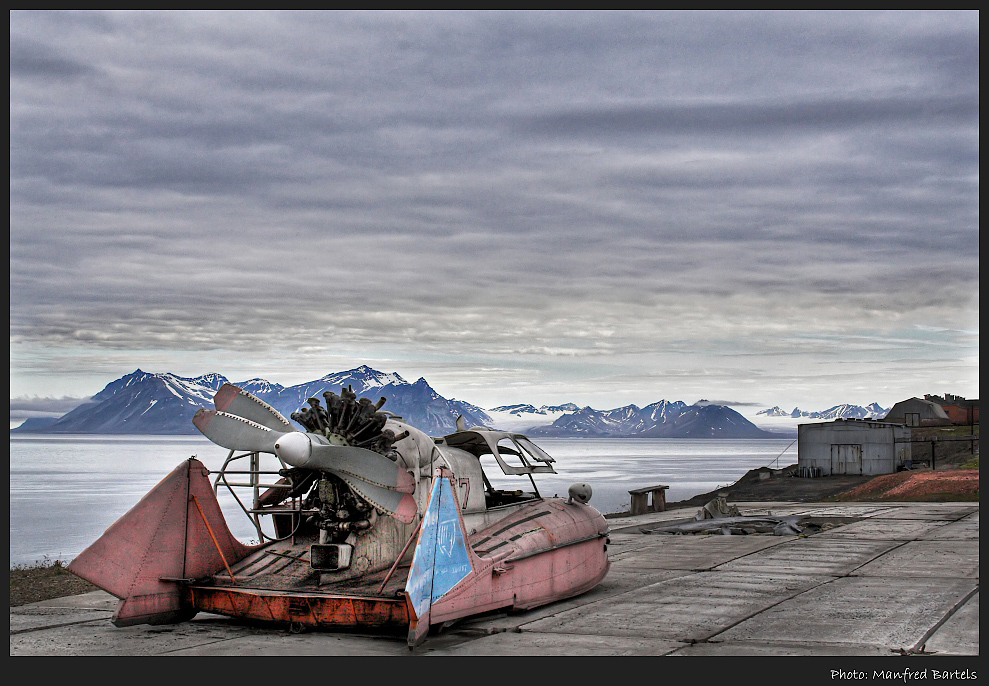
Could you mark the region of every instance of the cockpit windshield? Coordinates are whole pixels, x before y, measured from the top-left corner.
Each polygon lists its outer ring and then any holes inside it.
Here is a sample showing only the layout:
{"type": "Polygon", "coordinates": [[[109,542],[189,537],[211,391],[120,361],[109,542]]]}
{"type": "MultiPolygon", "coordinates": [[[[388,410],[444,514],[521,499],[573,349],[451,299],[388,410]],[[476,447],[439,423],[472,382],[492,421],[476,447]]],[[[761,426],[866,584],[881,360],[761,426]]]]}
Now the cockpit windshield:
{"type": "Polygon", "coordinates": [[[480,459],[488,455],[492,455],[505,475],[526,475],[536,473],[555,473],[553,466],[554,459],[523,435],[493,431],[462,431],[445,437],[445,442],[450,446],[462,449],[473,454],[480,459]]]}

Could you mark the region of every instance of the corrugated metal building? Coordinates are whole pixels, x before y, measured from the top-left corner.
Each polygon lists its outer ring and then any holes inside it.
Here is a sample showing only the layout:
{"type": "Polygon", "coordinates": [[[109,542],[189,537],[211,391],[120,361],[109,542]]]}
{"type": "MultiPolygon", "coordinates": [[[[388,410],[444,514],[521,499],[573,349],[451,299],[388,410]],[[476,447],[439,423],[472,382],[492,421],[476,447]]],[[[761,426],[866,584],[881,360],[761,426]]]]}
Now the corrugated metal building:
{"type": "Polygon", "coordinates": [[[951,424],[951,420],[940,405],[929,400],[923,400],[915,397],[896,403],[882,421],[903,424],[910,426],[945,426],[951,424]]]}
{"type": "Polygon", "coordinates": [[[873,420],[837,420],[832,422],[804,424],[798,426],[798,475],[819,476],[846,474],[876,475],[896,472],[907,462],[911,461],[911,429],[905,425],[873,420]]]}

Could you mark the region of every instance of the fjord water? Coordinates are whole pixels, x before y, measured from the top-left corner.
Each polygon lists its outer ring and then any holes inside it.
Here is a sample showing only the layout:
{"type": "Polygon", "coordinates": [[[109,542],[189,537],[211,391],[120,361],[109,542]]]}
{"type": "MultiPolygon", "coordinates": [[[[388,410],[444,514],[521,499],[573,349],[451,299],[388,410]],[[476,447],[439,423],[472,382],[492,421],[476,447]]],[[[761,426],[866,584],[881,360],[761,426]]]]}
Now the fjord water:
{"type": "MultiPolygon", "coordinates": [[[[46,559],[68,561],[82,551],[182,461],[194,456],[213,472],[220,468],[229,453],[199,436],[21,435],[10,436],[10,565],[29,565],[46,559]]],[[[534,475],[540,495],[566,497],[569,485],[580,481],[593,487],[592,505],[606,514],[629,508],[629,490],[660,484],[668,485],[667,501],[678,501],[731,484],[750,469],[768,465],[781,467],[797,462],[794,439],[592,439],[544,438],[536,442],[555,459],[556,474],[534,475]]],[[[233,497],[222,487],[218,497],[234,535],[246,542],[257,539],[257,534],[233,497]]],[[[532,490],[528,478],[488,474],[497,488],[532,490]]]]}

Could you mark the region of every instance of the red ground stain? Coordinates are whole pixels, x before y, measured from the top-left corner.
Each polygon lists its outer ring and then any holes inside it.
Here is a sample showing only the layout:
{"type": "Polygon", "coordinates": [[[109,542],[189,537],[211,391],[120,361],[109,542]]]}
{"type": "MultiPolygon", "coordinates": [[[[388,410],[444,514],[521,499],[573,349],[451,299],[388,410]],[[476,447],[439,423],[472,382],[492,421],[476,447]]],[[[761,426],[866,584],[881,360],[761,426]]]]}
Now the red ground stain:
{"type": "Polygon", "coordinates": [[[952,470],[948,471],[902,472],[880,476],[839,496],[841,500],[956,500],[979,499],[979,470],[952,470]]]}

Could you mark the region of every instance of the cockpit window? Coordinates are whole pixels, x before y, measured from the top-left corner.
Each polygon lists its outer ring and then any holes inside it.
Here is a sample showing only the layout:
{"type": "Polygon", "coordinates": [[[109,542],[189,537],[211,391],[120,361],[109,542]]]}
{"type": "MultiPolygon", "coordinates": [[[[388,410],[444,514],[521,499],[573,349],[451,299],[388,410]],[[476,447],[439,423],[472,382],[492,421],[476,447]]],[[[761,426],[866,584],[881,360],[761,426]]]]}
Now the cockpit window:
{"type": "Polygon", "coordinates": [[[444,439],[447,444],[470,452],[480,459],[488,455],[493,456],[503,473],[507,475],[520,475],[538,473],[556,473],[551,464],[554,459],[523,435],[492,431],[467,431],[448,435],[444,439]]]}
{"type": "Polygon", "coordinates": [[[530,464],[537,462],[548,464],[556,461],[544,451],[526,437],[517,435],[513,437],[517,445],[522,448],[528,456],[530,464]]]}
{"type": "Polygon", "coordinates": [[[556,473],[550,463],[554,460],[522,435],[504,435],[489,438],[489,446],[504,474],[511,474],[556,473]],[[496,452],[494,452],[495,446],[490,446],[497,437],[496,452]]]}
{"type": "Polygon", "coordinates": [[[514,441],[509,437],[505,437],[498,441],[497,447],[499,455],[503,461],[514,468],[527,468],[530,466],[524,459],[522,452],[514,441]]]}

